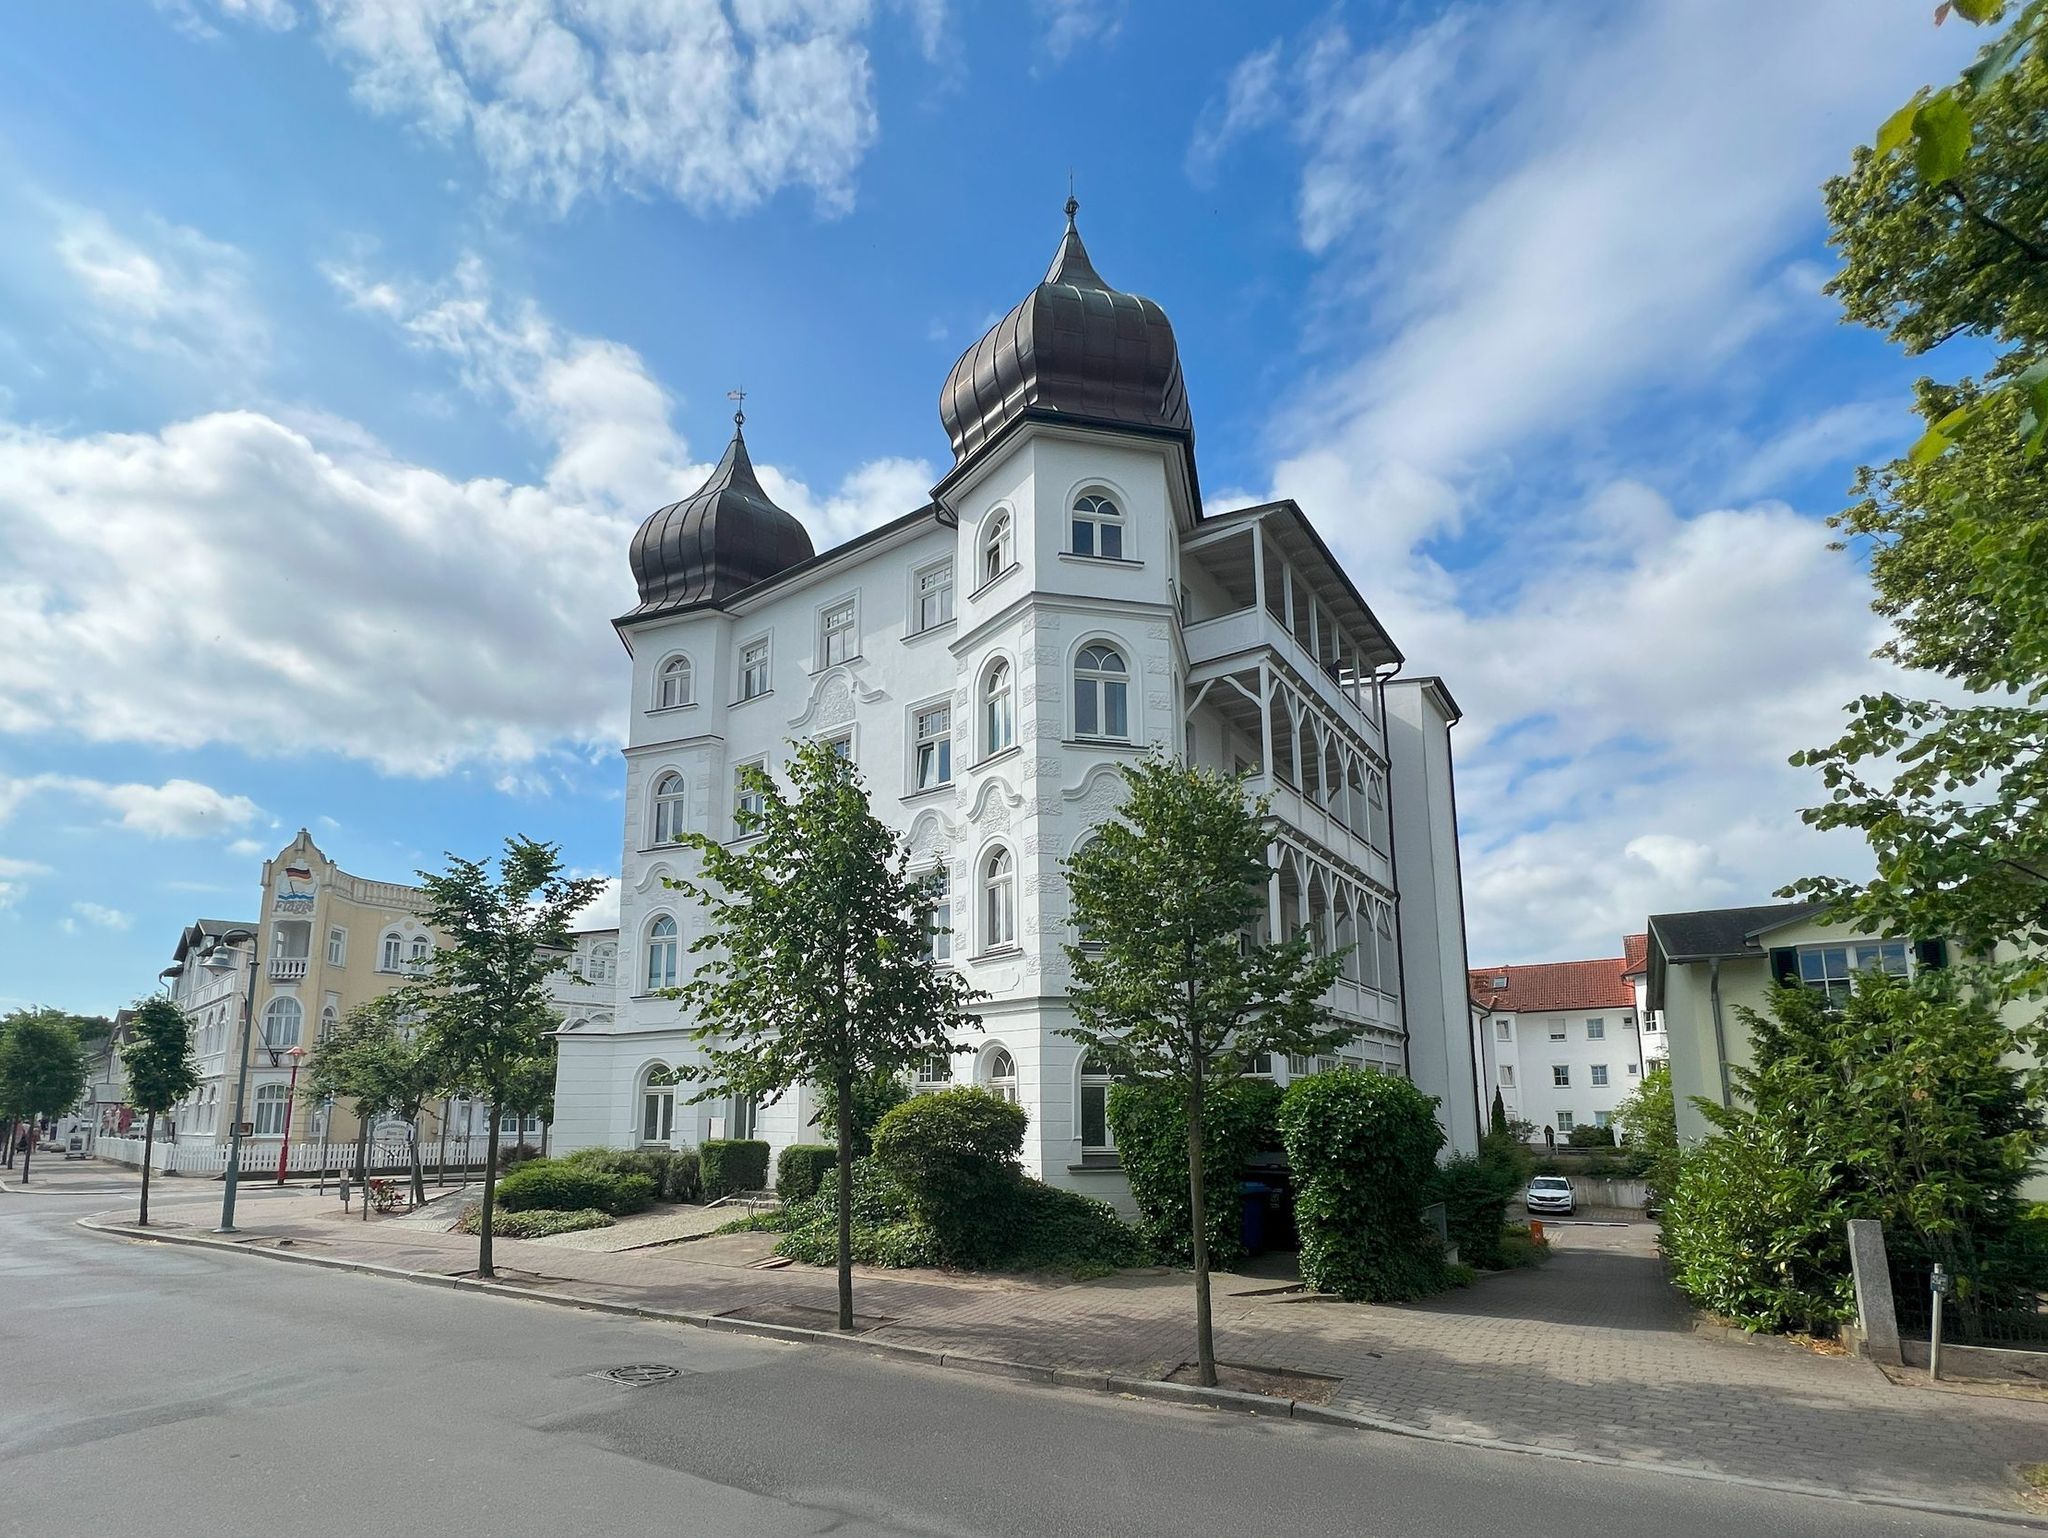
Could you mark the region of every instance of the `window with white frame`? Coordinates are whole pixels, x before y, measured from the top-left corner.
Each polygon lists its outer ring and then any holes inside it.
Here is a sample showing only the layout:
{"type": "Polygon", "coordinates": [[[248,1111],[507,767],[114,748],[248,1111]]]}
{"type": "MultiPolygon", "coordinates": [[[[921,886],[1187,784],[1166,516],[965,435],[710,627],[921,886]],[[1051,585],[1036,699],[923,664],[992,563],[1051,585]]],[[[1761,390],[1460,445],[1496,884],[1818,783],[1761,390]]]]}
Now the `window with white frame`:
{"type": "Polygon", "coordinates": [[[1626,1068],[1627,1074],[1634,1077],[1638,1072],[1638,1065],[1634,1063],[1629,1063],[1626,1068]]]}
{"type": "Polygon", "coordinates": [[[673,1142],[676,1096],[679,1076],[674,1068],[659,1065],[649,1070],[643,1084],[641,1096],[640,1141],[643,1145],[667,1146],[673,1142]]]}
{"type": "Polygon", "coordinates": [[[268,1048],[281,1049],[297,1045],[300,1040],[303,1022],[303,1007],[295,997],[281,996],[271,1000],[266,1006],[263,1018],[263,1045],[268,1048]]]}
{"type": "Polygon", "coordinates": [[[952,1067],[950,1054],[934,1053],[920,1060],[915,1069],[915,1084],[920,1091],[929,1091],[949,1084],[952,1079],[952,1067]]]}
{"type": "Polygon", "coordinates": [[[396,931],[384,935],[380,941],[379,970],[386,972],[397,972],[403,969],[403,939],[396,931]]]}
{"type": "Polygon", "coordinates": [[[767,798],[765,792],[750,782],[748,771],[765,771],[765,760],[735,766],[735,827],[737,836],[748,836],[757,831],[757,820],[765,815],[767,798]]]}
{"type": "Polygon", "coordinates": [[[984,584],[994,580],[1015,566],[1014,527],[1008,512],[999,512],[990,519],[983,537],[981,559],[981,577],[984,584]]]}
{"type": "Polygon", "coordinates": [[[770,644],[766,637],[746,644],[740,651],[739,699],[744,701],[763,696],[769,692],[770,665],[770,644]]]}
{"type": "Polygon", "coordinates": [[[651,922],[647,931],[646,991],[651,992],[676,986],[678,955],[678,932],[676,922],[670,915],[660,915],[651,922]]]}
{"type": "Polygon", "coordinates": [[[932,890],[934,901],[932,924],[932,955],[934,960],[947,961],[951,959],[953,938],[952,933],[953,921],[949,869],[942,863],[929,872],[926,879],[932,890]]]}
{"type": "Polygon", "coordinates": [[[612,982],[616,974],[617,946],[610,942],[604,942],[594,946],[585,964],[584,975],[589,982],[602,984],[612,982]]]}
{"type": "Polygon", "coordinates": [[[848,599],[820,610],[819,629],[819,668],[846,663],[856,654],[856,606],[854,600],[848,599]]]}
{"type": "Polygon", "coordinates": [[[1609,1069],[1607,1064],[1595,1064],[1590,1066],[1590,1082],[1593,1087],[1607,1087],[1609,1082],[1609,1069]]]}
{"type": "Polygon", "coordinates": [[[922,633],[952,621],[954,617],[954,584],[952,563],[948,561],[922,569],[916,573],[913,615],[913,633],[922,633]]]}
{"type": "Polygon", "coordinates": [[[844,766],[850,766],[853,762],[853,730],[850,728],[822,740],[834,759],[844,766]]]}
{"type": "Polygon", "coordinates": [[[756,1096],[747,1095],[733,1097],[727,1101],[728,1113],[727,1138],[745,1140],[753,1139],[758,1129],[759,1100],[756,1096]]]}
{"type": "Polygon", "coordinates": [[[984,724],[984,758],[1011,748],[1015,740],[1015,719],[1013,673],[1007,660],[999,659],[990,666],[985,675],[982,693],[984,724]]]}
{"type": "Polygon", "coordinates": [[[1607,1128],[1612,1125],[1613,1113],[1606,1111],[1595,1112],[1594,1121],[1595,1126],[1601,1128],[1607,1128]]]}
{"type": "Polygon", "coordinates": [[[667,659],[657,673],[655,709],[672,709],[692,704],[694,700],[693,687],[694,683],[693,666],[688,656],[679,655],[667,659]]]}
{"type": "Polygon", "coordinates": [[[1559,1133],[1568,1134],[1576,1128],[1575,1114],[1569,1110],[1559,1110],[1556,1114],[1556,1129],[1559,1133]]]}
{"type": "Polygon", "coordinates": [[[1308,1077],[1313,1071],[1310,1055],[1289,1053],[1287,1057],[1288,1071],[1290,1078],[1308,1077]]]}
{"type": "Polygon", "coordinates": [[[434,947],[430,938],[425,935],[416,935],[411,941],[408,960],[409,969],[416,971],[424,967],[431,958],[434,947]]]}
{"type": "Polygon", "coordinates": [[[347,932],[344,928],[335,927],[328,930],[326,945],[326,960],[329,965],[339,967],[346,965],[347,932]]]}
{"type": "Polygon", "coordinates": [[[985,1061],[985,1086],[993,1093],[1014,1104],[1018,1102],[1018,1078],[1016,1065],[1012,1055],[1005,1047],[997,1046],[987,1054],[985,1061]]]}
{"type": "Polygon", "coordinates": [[[1502,1063],[1499,1067],[1499,1084],[1503,1087],[1515,1087],[1515,1069],[1513,1065],[1502,1063]]]}
{"type": "Polygon", "coordinates": [[[1605,1034],[1605,1022],[1603,1017],[1592,1017],[1585,1020],[1586,1039],[1590,1041],[1604,1040],[1605,1034]]]}
{"type": "Polygon", "coordinates": [[[1128,706],[1128,669],[1122,653],[1107,644],[1093,644],[1084,648],[1077,657],[1074,676],[1074,714],[1076,736],[1086,738],[1126,739],[1130,736],[1128,706]]]}
{"type": "Polygon", "coordinates": [[[1801,985],[1824,994],[1829,1004],[1840,1008],[1850,997],[1852,973],[1859,971],[1875,971],[1902,978],[1910,974],[1909,946],[1903,941],[1881,941],[1845,945],[1799,946],[1797,958],[1801,985]]]}
{"type": "Polygon", "coordinates": [[[324,1006],[321,1013],[319,1031],[317,1040],[319,1045],[325,1045],[332,1040],[338,1029],[338,1011],[336,1006],[331,1003],[324,1006]]]}
{"type": "Polygon", "coordinates": [[[653,787],[650,822],[651,828],[650,847],[677,842],[683,834],[686,793],[685,782],[681,773],[671,770],[658,776],[653,787]]]}
{"type": "Polygon", "coordinates": [[[1112,1152],[1114,1148],[1114,1137],[1108,1121],[1107,1102],[1112,1079],[1104,1065],[1091,1054],[1081,1064],[1079,1088],[1079,1117],[1082,1151],[1087,1154],[1112,1152]]]}
{"type": "Polygon", "coordinates": [[[1008,849],[998,846],[984,858],[982,869],[983,924],[983,950],[994,950],[1015,945],[1017,938],[1014,861],[1008,849]]]}
{"type": "Polygon", "coordinates": [[[254,1102],[254,1133],[258,1136],[284,1136],[290,1089],[284,1084],[263,1084],[256,1090],[254,1102]]]}
{"type": "Polygon", "coordinates": [[[1567,1040],[1567,1031],[1566,1022],[1561,1019],[1552,1019],[1548,1026],[1548,1039],[1554,1042],[1567,1040]]]}
{"type": "Polygon", "coordinates": [[[1513,1040],[1513,1026],[1510,1020],[1504,1018],[1496,1021],[1496,1031],[1497,1039],[1504,1042],[1513,1040]]]}
{"type": "Polygon", "coordinates": [[[1553,1087],[1570,1087],[1570,1069],[1569,1065],[1553,1065],[1553,1087]]]}
{"type": "Polygon", "coordinates": [[[1074,504],[1072,520],[1072,552],[1078,555],[1114,559],[1123,559],[1124,518],[1116,504],[1107,497],[1097,493],[1081,495],[1074,504]]]}
{"type": "Polygon", "coordinates": [[[916,790],[929,790],[952,783],[952,754],[951,705],[940,703],[915,712],[913,718],[914,753],[913,759],[916,790]]]}

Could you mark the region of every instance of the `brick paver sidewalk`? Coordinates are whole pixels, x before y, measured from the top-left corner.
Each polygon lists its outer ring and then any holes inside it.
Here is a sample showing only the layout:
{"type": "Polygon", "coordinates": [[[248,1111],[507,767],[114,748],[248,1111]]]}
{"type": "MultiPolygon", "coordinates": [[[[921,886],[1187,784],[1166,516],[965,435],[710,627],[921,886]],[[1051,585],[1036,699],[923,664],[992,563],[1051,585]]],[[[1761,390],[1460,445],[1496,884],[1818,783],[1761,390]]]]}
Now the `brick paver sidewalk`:
{"type": "MultiPolygon", "coordinates": [[[[1867,1363],[1697,1330],[1665,1280],[1646,1228],[1554,1228],[1555,1259],[1540,1269],[1486,1278],[1473,1288],[1415,1307],[1358,1306],[1274,1293],[1274,1282],[1219,1277],[1216,1310],[1219,1356],[1226,1361],[1338,1375],[1335,1406],[1414,1428],[1742,1477],[1957,1505],[2012,1508],[2019,1465],[2048,1461],[2048,1404],[1898,1387],[1867,1363]]],[[[1037,1365],[1159,1377],[1192,1355],[1191,1295],[1186,1275],[1157,1270],[1068,1285],[862,1272],[855,1291],[859,1312],[889,1318],[871,1337],[1037,1365]]],[[[773,1236],[745,1236],[611,1255],[500,1239],[498,1267],[542,1291],[703,1315],[763,1304],[832,1309],[832,1274],[808,1267],[756,1272],[745,1261],[765,1254],[773,1236]]],[[[297,1252],[451,1275],[474,1268],[475,1240],[395,1225],[343,1221],[330,1200],[278,1198],[247,1214],[253,1245],[289,1238],[297,1252]]]]}

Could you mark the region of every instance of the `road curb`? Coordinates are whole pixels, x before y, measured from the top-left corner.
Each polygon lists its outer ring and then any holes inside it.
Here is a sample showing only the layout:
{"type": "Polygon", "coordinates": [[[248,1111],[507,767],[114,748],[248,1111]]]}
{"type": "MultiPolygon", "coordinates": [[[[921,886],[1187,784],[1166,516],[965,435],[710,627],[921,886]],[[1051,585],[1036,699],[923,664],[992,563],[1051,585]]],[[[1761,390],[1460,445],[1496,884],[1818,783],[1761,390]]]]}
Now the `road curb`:
{"type": "Polygon", "coordinates": [[[567,1292],[549,1291],[471,1277],[447,1276],[200,1235],[150,1231],[83,1218],[76,1225],[101,1236],[229,1252],[400,1281],[750,1336],[789,1344],[823,1346],[986,1376],[1198,1408],[1238,1411],[1264,1419],[1287,1419],[1328,1428],[1373,1432],[1435,1443],[1838,1502],[2000,1524],[2048,1533],[2048,1518],[2020,1511],[1977,1507],[1648,1462],[1420,1427],[1359,1412],[1219,1388],[1208,1388],[1079,1369],[1053,1368],[826,1331],[624,1303],[567,1292]]]}

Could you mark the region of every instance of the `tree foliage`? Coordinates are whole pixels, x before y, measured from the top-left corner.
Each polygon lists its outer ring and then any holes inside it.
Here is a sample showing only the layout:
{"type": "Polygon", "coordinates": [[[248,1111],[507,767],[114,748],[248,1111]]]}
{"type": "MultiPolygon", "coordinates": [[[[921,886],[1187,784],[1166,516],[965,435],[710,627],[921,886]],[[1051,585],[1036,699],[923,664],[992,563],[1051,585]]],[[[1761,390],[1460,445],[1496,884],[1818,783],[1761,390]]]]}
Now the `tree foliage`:
{"type": "Polygon", "coordinates": [[[1630,1147],[1646,1157],[1645,1178],[1652,1188],[1667,1197],[1676,1187],[1680,1163],[1674,1091],[1669,1063],[1657,1063],[1644,1074],[1637,1088],[1617,1105],[1612,1118],[1630,1147]]]}
{"type": "MultiPolygon", "coordinates": [[[[39,1011],[12,1016],[0,1038],[0,1113],[18,1121],[62,1114],[79,1100],[87,1083],[88,1069],[85,1055],[70,1025],[39,1011]]],[[[23,1180],[28,1180],[28,1160],[24,1160],[23,1180]]]]}
{"type": "Polygon", "coordinates": [[[807,1082],[831,1087],[835,1098],[839,1185],[839,1327],[852,1330],[851,1219],[854,1096],[876,1077],[901,1075],[926,1057],[953,1053],[957,1036],[978,1022],[968,1010],[978,994],[932,955],[937,892],[929,879],[910,872],[903,842],[875,816],[857,770],[823,742],[800,744],[789,765],[790,795],[758,767],[740,771],[760,807],[739,813],[745,840],[730,847],[697,833],[681,840],[698,858],[698,875],[667,882],[702,906],[709,923],[690,949],[696,966],[676,995],[696,1022],[691,1033],[704,1058],[682,1072],[701,1086],[696,1097],[753,1096],[770,1103],[807,1082]]]}
{"type": "Polygon", "coordinates": [[[317,1049],[307,1071],[301,1077],[301,1096],[311,1109],[331,1096],[351,1102],[360,1125],[367,1129],[378,1117],[393,1116],[412,1125],[410,1176],[415,1202],[424,1200],[424,1183],[418,1132],[419,1119],[427,1103],[450,1090],[449,1067],[437,1037],[419,1028],[419,1008],[404,989],[354,1007],[340,1024],[332,1038],[317,1049]]]}
{"type": "Polygon", "coordinates": [[[193,1055],[190,1021],[180,1006],[158,994],[137,1001],[130,1022],[128,1039],[121,1049],[129,1105],[145,1112],[145,1155],[143,1159],[138,1224],[147,1227],[150,1172],[147,1150],[153,1141],[157,1118],[189,1095],[199,1082],[193,1055]]]}
{"type": "Polygon", "coordinates": [[[1126,796],[1119,814],[1065,863],[1074,921],[1087,943],[1066,946],[1073,973],[1068,995],[1078,1023],[1066,1031],[1118,1078],[1162,1086],[1185,1104],[1199,1382],[1212,1387],[1216,1381],[1210,1308],[1204,1146],[1205,1103],[1211,1087],[1249,1075],[1262,1055],[1332,1051],[1355,1033],[1329,1018],[1321,1001],[1340,973],[1341,957],[1315,955],[1306,934],[1258,939],[1272,877],[1267,802],[1248,800],[1239,780],[1155,756],[1123,768],[1126,796]]]}
{"type": "Polygon", "coordinates": [[[571,953],[570,921],[599,894],[602,878],[566,876],[557,846],[519,837],[507,838],[495,875],[486,864],[449,854],[445,872],[419,872],[426,901],[425,920],[440,943],[417,981],[400,992],[395,1004],[420,1031],[421,1050],[431,1053],[447,1083],[461,1084],[489,1101],[491,1112],[479,1234],[479,1276],[493,1275],[491,1225],[499,1150],[499,1110],[529,1086],[533,1063],[548,1056],[547,1036],[557,1021],[546,991],[547,978],[566,967],[571,953]]]}

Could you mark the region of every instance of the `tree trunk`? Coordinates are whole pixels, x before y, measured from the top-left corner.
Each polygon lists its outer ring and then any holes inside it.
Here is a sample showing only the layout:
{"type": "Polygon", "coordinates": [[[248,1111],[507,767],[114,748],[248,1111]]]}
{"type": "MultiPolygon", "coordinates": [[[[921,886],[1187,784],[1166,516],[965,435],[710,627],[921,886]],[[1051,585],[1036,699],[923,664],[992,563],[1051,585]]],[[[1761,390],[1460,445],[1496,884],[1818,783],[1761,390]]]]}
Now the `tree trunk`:
{"type": "Polygon", "coordinates": [[[423,1164],[419,1148],[419,1130],[417,1110],[411,1119],[412,1135],[410,1142],[410,1168],[412,1204],[416,1207],[423,1206],[426,1201],[423,1164]]]}
{"type": "Polygon", "coordinates": [[[1196,1309],[1197,1381],[1201,1386],[1214,1387],[1217,1383],[1213,1336],[1209,1259],[1206,1232],[1206,1197],[1203,1163],[1203,1065],[1199,1053],[1193,1055],[1187,1107],[1187,1135],[1196,1309]]]}
{"type": "Polygon", "coordinates": [[[142,1161],[142,1174],[138,1226],[148,1226],[148,1209],[151,1159],[150,1155],[156,1117],[156,1112],[152,1110],[147,1113],[144,1157],[142,1161]]]}
{"type": "Polygon", "coordinates": [[[836,1095],[838,1194],[837,1204],[838,1328],[844,1332],[853,1332],[854,1326],[851,1244],[852,1166],[852,1075],[842,1070],[835,1085],[836,1095]]]}
{"type": "Polygon", "coordinates": [[[356,1172],[361,1202],[361,1221],[367,1221],[370,1207],[369,1194],[370,1169],[368,1160],[370,1127],[368,1114],[358,1107],[359,1129],[357,1144],[356,1172]]]}
{"type": "Polygon", "coordinates": [[[499,1144],[499,1109],[494,1103],[490,1109],[490,1119],[487,1143],[487,1157],[480,1214],[478,1279],[490,1279],[494,1277],[492,1241],[492,1230],[499,1144]]]}
{"type": "Polygon", "coordinates": [[[29,1184],[29,1173],[33,1150],[36,1140],[36,1125],[31,1121],[27,1135],[27,1140],[24,1146],[22,1166],[22,1184],[29,1184]]]}

